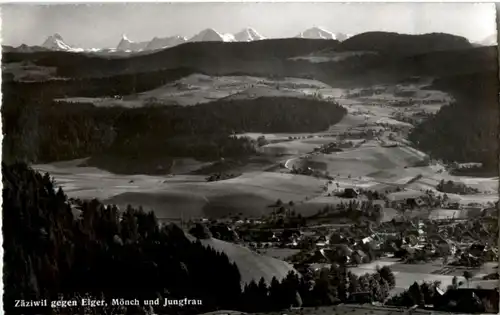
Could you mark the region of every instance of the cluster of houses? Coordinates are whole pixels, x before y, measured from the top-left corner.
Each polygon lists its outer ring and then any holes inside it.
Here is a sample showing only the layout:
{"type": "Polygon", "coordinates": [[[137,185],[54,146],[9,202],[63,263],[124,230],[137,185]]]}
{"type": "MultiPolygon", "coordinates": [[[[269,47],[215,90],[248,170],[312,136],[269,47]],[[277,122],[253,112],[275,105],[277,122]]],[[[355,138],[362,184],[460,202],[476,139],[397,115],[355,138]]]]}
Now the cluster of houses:
{"type": "MultiPolygon", "coordinates": [[[[307,249],[311,250],[301,263],[311,265],[316,269],[321,267],[325,264],[330,264],[336,262],[340,259],[347,263],[358,264],[373,259],[374,251],[380,256],[387,255],[401,258],[411,262],[422,257],[433,259],[441,257],[445,263],[470,267],[480,266],[484,261],[498,261],[498,249],[496,244],[486,243],[486,239],[491,238],[488,231],[481,223],[475,224],[473,229],[462,231],[458,237],[452,233],[455,223],[444,223],[440,225],[431,221],[406,221],[399,223],[390,222],[384,224],[376,231],[370,228],[352,228],[340,231],[332,229],[321,229],[305,231],[295,231],[289,234],[290,238],[286,239],[285,247],[307,249]],[[427,230],[427,225],[437,226],[434,233],[427,230]]],[[[280,239],[275,234],[275,239],[280,239]]]]}
{"type": "Polygon", "coordinates": [[[319,152],[325,154],[329,154],[335,152],[341,152],[344,150],[342,149],[351,148],[354,144],[350,141],[341,141],[328,143],[315,148],[314,147],[314,152],[319,152]]]}
{"type": "Polygon", "coordinates": [[[364,88],[366,89],[362,89],[356,92],[353,92],[346,95],[346,98],[350,98],[367,97],[375,95],[379,95],[383,94],[386,90],[386,88],[364,88]]]}

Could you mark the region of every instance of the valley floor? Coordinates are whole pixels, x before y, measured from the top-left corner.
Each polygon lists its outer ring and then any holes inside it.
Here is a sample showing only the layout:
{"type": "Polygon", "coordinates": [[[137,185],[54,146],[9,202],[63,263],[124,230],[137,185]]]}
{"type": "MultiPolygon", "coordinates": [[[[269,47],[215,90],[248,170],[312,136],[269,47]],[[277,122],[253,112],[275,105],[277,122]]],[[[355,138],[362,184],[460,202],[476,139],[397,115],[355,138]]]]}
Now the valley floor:
{"type": "MultiPolygon", "coordinates": [[[[459,181],[479,190],[479,194],[467,195],[447,194],[451,201],[464,205],[475,205],[486,206],[498,200],[497,190],[498,184],[497,178],[480,178],[453,176],[446,171],[445,166],[435,162],[427,166],[416,166],[425,158],[425,154],[410,146],[406,138],[413,121],[425,114],[433,114],[451,101],[451,97],[442,92],[423,89],[423,85],[374,86],[375,93],[366,93],[366,89],[336,89],[318,81],[289,78],[278,81],[254,77],[211,77],[200,75],[192,75],[164,87],[171,92],[155,95],[160,99],[168,100],[184,90],[189,91],[189,104],[199,103],[197,94],[223,90],[247,98],[265,96],[271,90],[278,95],[292,91],[304,95],[316,94],[326,99],[332,98],[348,109],[348,113],[342,121],[323,132],[308,134],[244,134],[250,137],[264,136],[269,143],[259,149],[267,162],[245,164],[236,170],[243,176],[219,182],[205,182],[205,176],[193,175],[193,171],[208,165],[191,159],[179,159],[171,176],[126,176],[116,175],[94,168],[77,166],[82,161],[74,161],[33,166],[39,170],[49,172],[71,197],[89,198],[96,197],[104,201],[122,206],[129,204],[154,209],[160,218],[199,217],[214,217],[240,213],[249,218],[265,214],[266,207],[279,199],[297,204],[297,211],[305,215],[314,213],[326,204],[334,204],[343,200],[328,195],[348,187],[385,191],[398,187],[404,188],[403,192],[390,193],[388,197],[394,200],[422,195],[427,189],[439,194],[435,188],[440,180],[459,181]],[[288,174],[294,168],[310,168],[330,175],[335,180],[329,181],[309,176],[288,174]],[[342,152],[322,153],[317,149],[340,140],[353,144],[344,148],[342,152]],[[408,97],[395,96],[402,92],[412,93],[413,104],[406,104],[408,97]]],[[[436,209],[425,215],[433,218],[464,217],[463,210],[449,211],[436,209]]],[[[397,214],[389,209],[385,219],[389,220],[397,214]]]]}

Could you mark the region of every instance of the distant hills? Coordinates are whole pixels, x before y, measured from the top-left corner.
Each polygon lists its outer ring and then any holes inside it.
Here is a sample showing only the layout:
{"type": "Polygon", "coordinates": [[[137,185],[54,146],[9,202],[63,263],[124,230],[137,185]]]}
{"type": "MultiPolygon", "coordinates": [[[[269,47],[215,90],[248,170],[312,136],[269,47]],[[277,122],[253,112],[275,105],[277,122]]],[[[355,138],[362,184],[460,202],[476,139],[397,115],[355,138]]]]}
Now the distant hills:
{"type": "MultiPolygon", "coordinates": [[[[247,37],[247,41],[226,41],[229,37],[212,30],[204,30],[180,45],[131,55],[126,58],[107,58],[105,54],[96,54],[68,53],[64,50],[50,51],[46,48],[42,51],[29,54],[18,54],[12,50],[4,52],[3,61],[7,63],[28,60],[39,66],[57,68],[58,76],[69,78],[100,77],[172,69],[182,67],[196,69],[204,73],[220,75],[235,73],[249,73],[253,75],[271,75],[320,78],[324,77],[331,78],[330,73],[337,73],[337,78],[356,75],[357,79],[373,77],[380,79],[378,73],[393,77],[404,73],[410,75],[432,75],[442,71],[447,72],[458,68],[483,67],[482,56],[489,60],[489,52],[469,52],[477,47],[463,37],[440,33],[412,35],[384,32],[369,32],[356,35],[342,41],[334,40],[298,38],[255,40],[250,40],[258,37],[252,31],[236,34],[241,39],[247,37]],[[333,55],[345,52],[375,52],[376,54],[361,55],[347,62],[331,62],[312,65],[307,61],[293,60],[297,57],[320,53],[333,55]]],[[[183,42],[183,38],[175,37],[164,39],[156,39],[139,47],[153,46],[160,47],[166,42],[178,40],[183,42]]],[[[139,49],[128,45],[126,36],[120,43],[123,49],[130,48],[139,49]]],[[[114,53],[120,52],[115,49],[114,53]]]]}
{"type": "Polygon", "coordinates": [[[347,50],[372,51],[382,52],[395,54],[400,53],[418,54],[433,51],[455,50],[458,49],[471,48],[472,44],[464,37],[443,33],[432,33],[417,35],[402,34],[391,32],[367,32],[351,37],[343,42],[343,47],[347,50]]]}

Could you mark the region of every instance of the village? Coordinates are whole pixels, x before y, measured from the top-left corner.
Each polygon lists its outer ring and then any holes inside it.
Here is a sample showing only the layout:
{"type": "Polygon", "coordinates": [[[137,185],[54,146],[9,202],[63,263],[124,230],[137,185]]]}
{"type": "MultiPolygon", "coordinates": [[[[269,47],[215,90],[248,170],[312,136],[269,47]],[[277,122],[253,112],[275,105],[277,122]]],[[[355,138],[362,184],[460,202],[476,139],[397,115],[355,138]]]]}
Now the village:
{"type": "MultiPolygon", "coordinates": [[[[449,310],[449,305],[462,305],[463,300],[486,299],[493,305],[498,305],[498,248],[497,244],[498,228],[496,210],[498,204],[479,210],[477,215],[468,219],[455,218],[434,220],[408,215],[417,212],[427,212],[430,207],[455,207],[439,197],[409,198],[404,200],[379,202],[374,199],[379,197],[376,192],[346,189],[339,195],[347,201],[334,206],[328,206],[314,215],[307,217],[296,214],[294,202],[286,203],[280,200],[270,206],[270,215],[257,219],[246,219],[238,216],[217,220],[202,220],[191,224],[203,224],[213,237],[244,246],[258,253],[287,261],[301,274],[319,273],[323,271],[344,266],[351,272],[359,276],[378,270],[382,267],[389,267],[395,274],[395,285],[386,301],[387,305],[399,306],[400,301],[414,283],[421,285],[435,284],[434,298],[439,297],[439,302],[425,307],[433,310],[444,309],[449,310]],[[383,212],[387,204],[401,214],[389,221],[382,222],[383,212]]],[[[356,303],[374,303],[371,293],[361,294],[357,292],[356,303]]]]}

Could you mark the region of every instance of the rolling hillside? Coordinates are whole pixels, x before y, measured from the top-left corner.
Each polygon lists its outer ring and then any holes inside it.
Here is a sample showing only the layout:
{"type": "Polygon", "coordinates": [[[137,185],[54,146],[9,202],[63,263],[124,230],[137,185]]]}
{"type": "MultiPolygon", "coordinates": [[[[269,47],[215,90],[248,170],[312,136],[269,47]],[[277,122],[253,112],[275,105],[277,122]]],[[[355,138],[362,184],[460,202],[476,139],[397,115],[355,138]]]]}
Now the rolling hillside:
{"type": "MultiPolygon", "coordinates": [[[[297,272],[292,265],[278,259],[258,254],[245,247],[213,238],[200,240],[203,245],[211,247],[216,250],[224,253],[228,256],[230,260],[236,264],[240,272],[241,276],[242,285],[249,284],[253,279],[257,284],[261,278],[264,278],[269,285],[273,277],[276,277],[280,282],[290,271],[297,272]]],[[[195,240],[194,236],[187,235],[188,239],[195,240]]]]}

